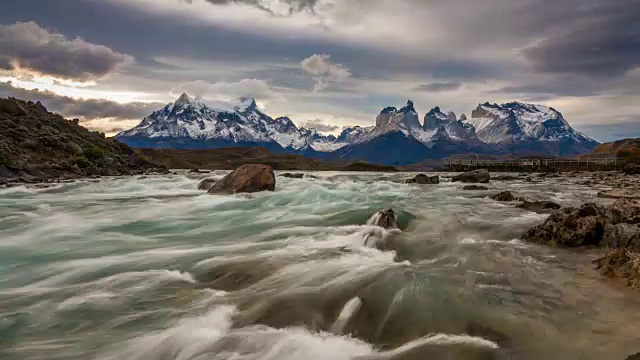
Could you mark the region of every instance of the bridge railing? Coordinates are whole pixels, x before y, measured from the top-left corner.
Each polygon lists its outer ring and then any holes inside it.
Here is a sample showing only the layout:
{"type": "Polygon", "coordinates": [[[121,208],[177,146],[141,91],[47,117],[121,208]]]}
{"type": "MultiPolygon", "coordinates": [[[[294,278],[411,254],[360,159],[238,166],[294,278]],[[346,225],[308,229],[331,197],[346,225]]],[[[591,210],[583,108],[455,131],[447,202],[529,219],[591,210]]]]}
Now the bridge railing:
{"type": "Polygon", "coordinates": [[[522,159],[500,160],[472,159],[449,159],[445,160],[445,165],[451,169],[466,169],[479,168],[502,169],[527,169],[532,170],[546,168],[555,168],[559,169],[576,168],[594,169],[605,168],[611,168],[615,169],[622,165],[621,161],[616,158],[584,159],[567,159],[546,158],[542,159],[522,159]]]}

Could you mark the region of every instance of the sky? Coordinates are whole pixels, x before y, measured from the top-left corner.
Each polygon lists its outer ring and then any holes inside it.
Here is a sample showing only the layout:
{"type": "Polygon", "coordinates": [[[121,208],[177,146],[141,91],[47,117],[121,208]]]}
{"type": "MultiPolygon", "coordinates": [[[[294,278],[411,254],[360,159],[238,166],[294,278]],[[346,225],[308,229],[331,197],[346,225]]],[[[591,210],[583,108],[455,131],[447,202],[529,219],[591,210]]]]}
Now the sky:
{"type": "Polygon", "coordinates": [[[376,115],[386,106],[402,106],[411,98],[421,117],[434,106],[468,116],[479,103],[518,101],[549,105],[560,111],[573,127],[600,141],[640,136],[640,0],[179,0],[3,0],[0,4],[0,97],[12,96],[41,102],[51,110],[70,118],[80,118],[83,126],[110,134],[135,126],[145,116],[174,100],[184,92],[205,102],[233,102],[242,97],[253,96],[262,110],[273,117],[288,116],[299,125],[316,127],[326,133],[336,133],[345,126],[374,124],[376,115]]]}

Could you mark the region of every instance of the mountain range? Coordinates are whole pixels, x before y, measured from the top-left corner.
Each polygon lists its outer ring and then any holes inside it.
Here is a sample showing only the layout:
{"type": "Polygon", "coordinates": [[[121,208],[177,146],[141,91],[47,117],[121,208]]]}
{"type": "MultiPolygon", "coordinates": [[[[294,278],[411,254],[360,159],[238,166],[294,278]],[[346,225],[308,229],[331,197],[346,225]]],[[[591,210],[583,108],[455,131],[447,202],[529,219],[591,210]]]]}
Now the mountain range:
{"type": "Polygon", "coordinates": [[[259,109],[253,98],[243,98],[238,105],[211,106],[192,99],[184,93],[176,101],[144,118],[138,126],[115,135],[117,139],[133,147],[149,148],[201,149],[240,146],[257,146],[266,148],[275,153],[292,153],[329,160],[362,160],[381,164],[398,165],[410,164],[429,159],[438,159],[457,154],[500,154],[566,156],[575,155],[587,152],[598,146],[598,142],[574,130],[557,110],[540,105],[512,102],[500,105],[487,103],[481,104],[471,112],[471,119],[462,114],[459,119],[453,112],[444,113],[437,105],[426,114],[422,123],[412,101],[400,108],[385,107],[376,118],[375,126],[367,127],[358,126],[345,128],[338,136],[320,134],[316,129],[297,127],[289,117],[272,118],[259,109]]]}

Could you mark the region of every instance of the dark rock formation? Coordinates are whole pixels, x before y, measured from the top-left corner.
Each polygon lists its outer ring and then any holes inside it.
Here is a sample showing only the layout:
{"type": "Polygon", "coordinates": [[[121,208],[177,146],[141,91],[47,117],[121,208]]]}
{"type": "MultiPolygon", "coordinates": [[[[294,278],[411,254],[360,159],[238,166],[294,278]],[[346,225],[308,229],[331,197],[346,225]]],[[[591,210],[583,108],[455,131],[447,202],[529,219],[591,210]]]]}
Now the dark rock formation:
{"type": "Polygon", "coordinates": [[[467,185],[463,187],[462,186],[462,190],[468,191],[483,190],[488,190],[490,189],[484,186],[474,185],[467,185]]]}
{"type": "Polygon", "coordinates": [[[476,183],[488,183],[490,180],[490,174],[488,170],[484,169],[479,169],[467,172],[453,177],[452,182],[476,183]]]}
{"type": "Polygon", "coordinates": [[[637,354],[631,355],[625,359],[628,360],[640,360],[640,353],[635,353],[637,354]]]}
{"type": "Polygon", "coordinates": [[[440,182],[439,176],[429,176],[424,174],[420,174],[413,177],[415,178],[405,180],[404,183],[411,184],[439,184],[440,182]]]}
{"type": "Polygon", "coordinates": [[[201,181],[198,186],[198,190],[205,190],[207,191],[211,189],[216,182],[216,180],[212,178],[206,178],[201,181]]]}
{"type": "Polygon", "coordinates": [[[523,240],[556,246],[574,247],[585,246],[616,246],[612,239],[618,239],[620,234],[626,234],[631,228],[623,228],[617,225],[624,223],[633,225],[640,223],[640,204],[627,199],[621,199],[608,206],[604,206],[593,203],[586,203],[579,207],[567,207],[554,212],[543,224],[536,226],[526,232],[523,236],[523,240]]]}
{"type": "Polygon", "coordinates": [[[305,176],[304,175],[303,173],[284,173],[280,175],[281,177],[297,179],[301,179],[305,176]]]}
{"type": "Polygon", "coordinates": [[[274,191],[276,182],[273,170],[270,166],[255,164],[248,164],[240,167],[229,174],[219,181],[214,184],[208,192],[212,194],[216,194],[225,193],[229,194],[236,193],[250,193],[264,191],[274,191]]]}
{"type": "Polygon", "coordinates": [[[635,163],[626,163],[623,167],[622,172],[628,175],[640,175],[640,165],[635,163]]]}
{"type": "Polygon", "coordinates": [[[524,200],[521,198],[516,199],[524,201],[520,204],[515,207],[538,213],[550,213],[561,208],[559,204],[549,201],[530,201],[524,200]]]}
{"type": "Polygon", "coordinates": [[[511,192],[507,191],[503,191],[491,197],[491,199],[502,202],[506,202],[515,201],[516,199],[511,192]]]}
{"type": "Polygon", "coordinates": [[[86,177],[98,175],[107,176],[139,174],[156,172],[167,173],[166,168],[157,165],[145,159],[128,146],[110,138],[106,138],[104,134],[90,131],[80,125],[77,119],[69,121],[59,115],[48,112],[41,104],[9,98],[0,100],[0,178],[8,182],[45,182],[68,178],[86,177]]]}

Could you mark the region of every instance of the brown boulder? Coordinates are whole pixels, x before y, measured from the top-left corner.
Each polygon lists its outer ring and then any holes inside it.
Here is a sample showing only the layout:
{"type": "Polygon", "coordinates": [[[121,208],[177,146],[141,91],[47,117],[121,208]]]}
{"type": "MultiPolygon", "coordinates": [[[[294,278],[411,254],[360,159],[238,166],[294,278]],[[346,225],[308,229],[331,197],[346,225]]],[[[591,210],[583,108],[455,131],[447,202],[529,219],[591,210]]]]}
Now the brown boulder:
{"type": "Polygon", "coordinates": [[[640,254],[637,253],[628,249],[616,249],[606,254],[605,256],[594,261],[597,269],[603,275],[607,277],[621,279],[625,281],[627,286],[638,289],[640,289],[640,254]]]}
{"type": "Polygon", "coordinates": [[[240,167],[230,173],[221,180],[215,183],[208,191],[211,194],[217,194],[250,193],[264,191],[274,191],[276,182],[274,173],[271,166],[255,164],[248,164],[240,167]]]}
{"type": "Polygon", "coordinates": [[[489,171],[486,169],[476,169],[478,170],[469,171],[462,174],[457,175],[452,178],[452,182],[475,183],[488,183],[491,179],[489,171]]]}

